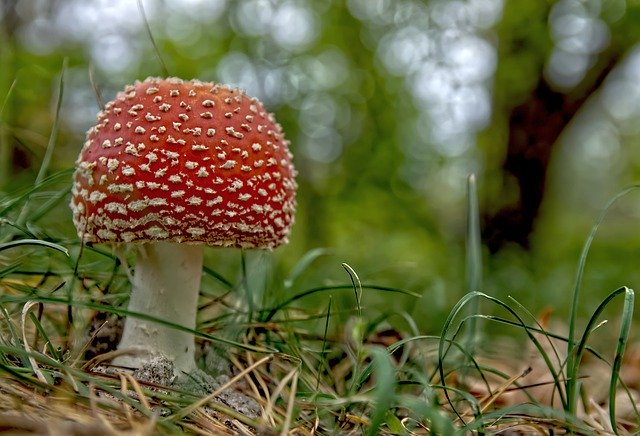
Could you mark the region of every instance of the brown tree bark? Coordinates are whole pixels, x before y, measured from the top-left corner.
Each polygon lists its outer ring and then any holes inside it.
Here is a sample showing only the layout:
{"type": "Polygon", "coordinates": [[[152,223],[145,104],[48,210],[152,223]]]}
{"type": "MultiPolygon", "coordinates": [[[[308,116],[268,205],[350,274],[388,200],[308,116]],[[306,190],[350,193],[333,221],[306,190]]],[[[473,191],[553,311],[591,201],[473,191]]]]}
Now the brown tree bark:
{"type": "Polygon", "coordinates": [[[530,238],[545,194],[547,171],[554,147],[558,143],[558,138],[580,109],[599,89],[607,76],[617,63],[619,58],[617,54],[601,55],[601,62],[592,68],[591,72],[579,86],[568,92],[553,89],[540,73],[539,80],[525,101],[512,109],[509,118],[509,130],[507,152],[501,169],[507,174],[514,177],[518,186],[518,200],[484,217],[483,239],[493,254],[512,242],[528,249],[530,238]]]}

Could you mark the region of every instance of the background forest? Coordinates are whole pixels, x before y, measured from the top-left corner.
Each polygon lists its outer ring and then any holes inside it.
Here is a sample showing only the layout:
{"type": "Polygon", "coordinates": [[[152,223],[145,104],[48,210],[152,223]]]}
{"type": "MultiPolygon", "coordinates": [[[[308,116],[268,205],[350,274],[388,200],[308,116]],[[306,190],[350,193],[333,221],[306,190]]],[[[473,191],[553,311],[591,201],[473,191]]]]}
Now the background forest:
{"type": "MultiPolygon", "coordinates": [[[[71,168],[102,100],[109,101],[125,84],[150,76],[175,76],[228,83],[260,98],[277,116],[291,142],[299,175],[298,216],[290,244],[271,255],[249,254],[253,266],[271,265],[275,276],[290,269],[310,249],[326,250],[300,278],[300,287],[346,282],[342,261],[354,267],[363,282],[391,286],[423,294],[424,298],[365,296],[364,305],[372,315],[383,309],[409,312],[425,331],[437,331],[453,304],[465,293],[464,268],[467,175],[474,172],[478,178],[484,253],[483,291],[502,298],[511,294],[534,313],[549,307],[566,316],[580,250],[599,211],[613,195],[640,179],[640,80],[640,2],[633,0],[401,0],[242,0],[144,0],[148,29],[136,0],[3,0],[0,11],[0,190],[5,194],[21,192],[36,181],[53,131],[57,134],[47,174],[71,168]],[[57,124],[56,107],[59,94],[62,98],[57,124]]],[[[634,193],[617,202],[601,227],[588,260],[584,284],[584,309],[589,311],[605,295],[622,284],[639,289],[640,195],[634,193]]],[[[77,244],[67,201],[50,189],[37,198],[43,202],[53,200],[54,210],[28,224],[34,236],[77,244]]],[[[207,262],[223,275],[237,274],[241,259],[235,250],[209,249],[207,262]]],[[[53,180],[59,190],[70,184],[69,173],[53,180]]],[[[352,294],[335,295],[351,308],[352,294]]]]}

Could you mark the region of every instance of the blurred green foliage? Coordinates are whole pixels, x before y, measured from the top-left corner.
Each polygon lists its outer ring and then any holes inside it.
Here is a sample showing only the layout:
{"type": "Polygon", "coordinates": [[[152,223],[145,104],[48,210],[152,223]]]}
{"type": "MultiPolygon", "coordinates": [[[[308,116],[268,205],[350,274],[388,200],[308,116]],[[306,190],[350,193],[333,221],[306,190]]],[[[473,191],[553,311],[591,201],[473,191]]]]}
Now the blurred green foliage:
{"type": "MultiPolygon", "coordinates": [[[[527,99],[541,77],[570,96],[588,79],[593,67],[615,54],[621,59],[603,86],[590,97],[554,147],[543,204],[528,249],[508,245],[495,254],[485,253],[484,292],[501,296],[512,295],[535,312],[549,305],[565,315],[582,243],[598,211],[614,193],[638,179],[640,157],[637,152],[640,99],[622,98],[639,91],[640,2],[619,0],[560,1],[440,0],[256,0],[228,1],[165,0],[143,2],[150,27],[169,75],[232,83],[261,98],[276,115],[292,145],[299,176],[299,212],[290,246],[278,249],[275,276],[283,276],[310,248],[329,248],[295,284],[300,289],[327,283],[348,283],[340,262],[350,263],[363,281],[421,292],[424,298],[364,296],[363,305],[372,314],[391,310],[411,312],[428,330],[438,329],[452,304],[464,294],[465,175],[478,173],[481,209],[491,211],[516,199],[516,187],[501,166],[506,155],[510,110],[527,99]]],[[[58,79],[64,57],[68,58],[62,120],[50,173],[71,168],[99,106],[88,73],[93,70],[96,89],[108,100],[128,82],[164,74],[135,1],[60,1],[11,0],[3,2],[0,48],[0,149],[3,196],[11,196],[32,185],[52,129],[58,79]]],[[[640,195],[631,195],[616,206],[595,240],[585,279],[586,311],[590,297],[601,296],[622,285],[640,289],[638,216],[640,212],[640,195]]],[[[65,202],[30,227],[36,236],[71,241],[76,238],[65,202]]],[[[223,274],[238,274],[240,254],[235,250],[211,250],[208,264],[223,274]]],[[[356,304],[347,291],[337,299],[342,308],[356,304]]],[[[317,295],[312,303],[326,302],[327,295],[317,295]]],[[[58,181],[56,188],[66,189],[67,181],[58,181]]]]}

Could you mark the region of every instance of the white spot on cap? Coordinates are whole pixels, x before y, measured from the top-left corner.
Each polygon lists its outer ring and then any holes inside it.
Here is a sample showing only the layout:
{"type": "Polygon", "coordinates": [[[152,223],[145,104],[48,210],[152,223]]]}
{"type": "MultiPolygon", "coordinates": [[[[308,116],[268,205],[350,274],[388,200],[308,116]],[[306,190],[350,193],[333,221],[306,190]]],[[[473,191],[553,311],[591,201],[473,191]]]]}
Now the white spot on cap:
{"type": "Polygon", "coordinates": [[[135,133],[139,134],[143,134],[147,131],[141,126],[137,126],[135,129],[135,133]]]}
{"type": "Polygon", "coordinates": [[[185,167],[188,169],[192,169],[190,170],[197,168],[199,164],[197,162],[191,161],[187,161],[186,163],[185,161],[185,167]]]}
{"type": "Polygon", "coordinates": [[[118,159],[108,159],[107,163],[107,167],[109,171],[113,171],[116,170],[120,163],[118,159]]]}
{"type": "Polygon", "coordinates": [[[128,183],[124,183],[122,184],[110,184],[107,188],[107,190],[111,193],[133,192],[134,189],[133,184],[128,183]]]}
{"type": "Polygon", "coordinates": [[[96,233],[99,238],[105,240],[115,240],[117,239],[117,235],[113,232],[111,230],[105,229],[99,229],[96,233]]]}
{"type": "Polygon", "coordinates": [[[120,235],[122,239],[125,243],[127,243],[133,241],[135,238],[135,234],[132,232],[124,232],[120,235]]]}
{"type": "Polygon", "coordinates": [[[168,150],[162,150],[161,152],[169,159],[177,159],[180,157],[180,153],[168,150]]]}
{"type": "Polygon", "coordinates": [[[209,207],[215,206],[213,205],[219,204],[223,202],[223,198],[222,196],[218,196],[212,200],[208,200],[205,204],[209,207]]]}
{"type": "Polygon", "coordinates": [[[157,226],[153,226],[144,230],[144,233],[151,238],[158,239],[164,239],[168,237],[169,235],[167,231],[157,226]]]}
{"type": "Polygon", "coordinates": [[[166,199],[162,197],[157,197],[159,198],[153,198],[148,200],[150,206],[163,206],[167,205],[167,201],[166,199]]]}
{"type": "Polygon", "coordinates": [[[225,129],[227,134],[234,137],[238,139],[240,139],[244,138],[244,134],[243,134],[240,132],[234,131],[236,130],[232,127],[226,127],[225,129]]]}
{"type": "Polygon", "coordinates": [[[94,204],[101,201],[107,197],[107,194],[103,192],[99,191],[92,191],[89,197],[89,201],[94,204]]]}
{"type": "Polygon", "coordinates": [[[236,179],[232,181],[233,182],[229,185],[228,190],[230,192],[234,192],[238,189],[242,188],[244,184],[243,185],[243,181],[239,179],[236,179]]]}
{"type": "Polygon", "coordinates": [[[200,115],[202,118],[209,119],[213,118],[213,116],[211,112],[207,111],[200,114],[200,115]]]}
{"type": "Polygon", "coordinates": [[[202,198],[196,196],[192,196],[186,200],[186,202],[193,206],[195,206],[199,205],[203,202],[202,198]]]}
{"type": "Polygon", "coordinates": [[[116,202],[111,202],[104,205],[105,210],[106,210],[111,213],[118,213],[123,215],[127,215],[126,205],[116,202]]]}
{"type": "Polygon", "coordinates": [[[208,128],[206,134],[209,137],[211,137],[215,135],[215,129],[211,128],[208,128]]]}
{"type": "Polygon", "coordinates": [[[244,201],[245,201],[249,200],[252,196],[250,194],[246,193],[239,195],[239,200],[244,201]]]}
{"type": "Polygon", "coordinates": [[[171,106],[171,105],[167,103],[164,103],[159,106],[159,110],[166,112],[170,110],[171,106]]]}
{"type": "Polygon", "coordinates": [[[146,94],[148,95],[152,95],[158,92],[160,90],[156,87],[149,87],[148,89],[147,87],[146,94]]]}
{"type": "Polygon", "coordinates": [[[130,202],[127,206],[132,211],[136,212],[140,211],[144,209],[149,205],[147,199],[141,199],[143,200],[138,200],[130,202]]]}
{"type": "Polygon", "coordinates": [[[213,107],[215,104],[215,102],[211,100],[207,99],[202,102],[202,106],[207,107],[213,107]]]}
{"type": "Polygon", "coordinates": [[[222,169],[231,169],[235,167],[236,163],[236,161],[234,160],[227,160],[224,164],[219,167],[222,169]]]}
{"type": "Polygon", "coordinates": [[[122,174],[125,176],[131,176],[135,175],[135,170],[134,168],[130,166],[127,166],[122,169],[122,174]]]}
{"type": "Polygon", "coordinates": [[[179,190],[171,193],[171,197],[174,198],[181,198],[183,195],[184,197],[185,191],[183,190],[179,190]]]}
{"type": "Polygon", "coordinates": [[[206,233],[206,230],[203,228],[195,227],[191,227],[187,229],[187,232],[193,237],[199,237],[206,233]]]}
{"type": "Polygon", "coordinates": [[[124,150],[125,153],[130,154],[134,156],[138,156],[139,155],[138,150],[135,145],[130,142],[127,142],[127,145],[124,150]]]}

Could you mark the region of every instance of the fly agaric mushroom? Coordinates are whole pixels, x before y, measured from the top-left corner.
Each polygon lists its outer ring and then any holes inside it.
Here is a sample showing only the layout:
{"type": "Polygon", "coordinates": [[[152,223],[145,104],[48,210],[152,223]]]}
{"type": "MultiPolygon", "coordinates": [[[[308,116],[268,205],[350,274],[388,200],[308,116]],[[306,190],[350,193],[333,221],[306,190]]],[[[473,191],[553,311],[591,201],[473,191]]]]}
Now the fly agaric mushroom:
{"type": "MultiPolygon", "coordinates": [[[[272,249],[286,242],[294,220],[296,183],[292,157],[280,126],[258,100],[230,87],[193,80],[148,78],[127,87],[98,114],[96,125],[89,130],[77,161],[70,205],[79,237],[86,243],[137,244],[139,248],[128,309],[192,329],[195,325],[205,244],[229,247],[272,249]]],[[[193,336],[188,332],[145,319],[128,317],[118,349],[135,349],[138,353],[121,355],[113,363],[138,369],[155,357],[163,356],[173,361],[176,371],[190,372],[195,369],[193,336]]]]}

